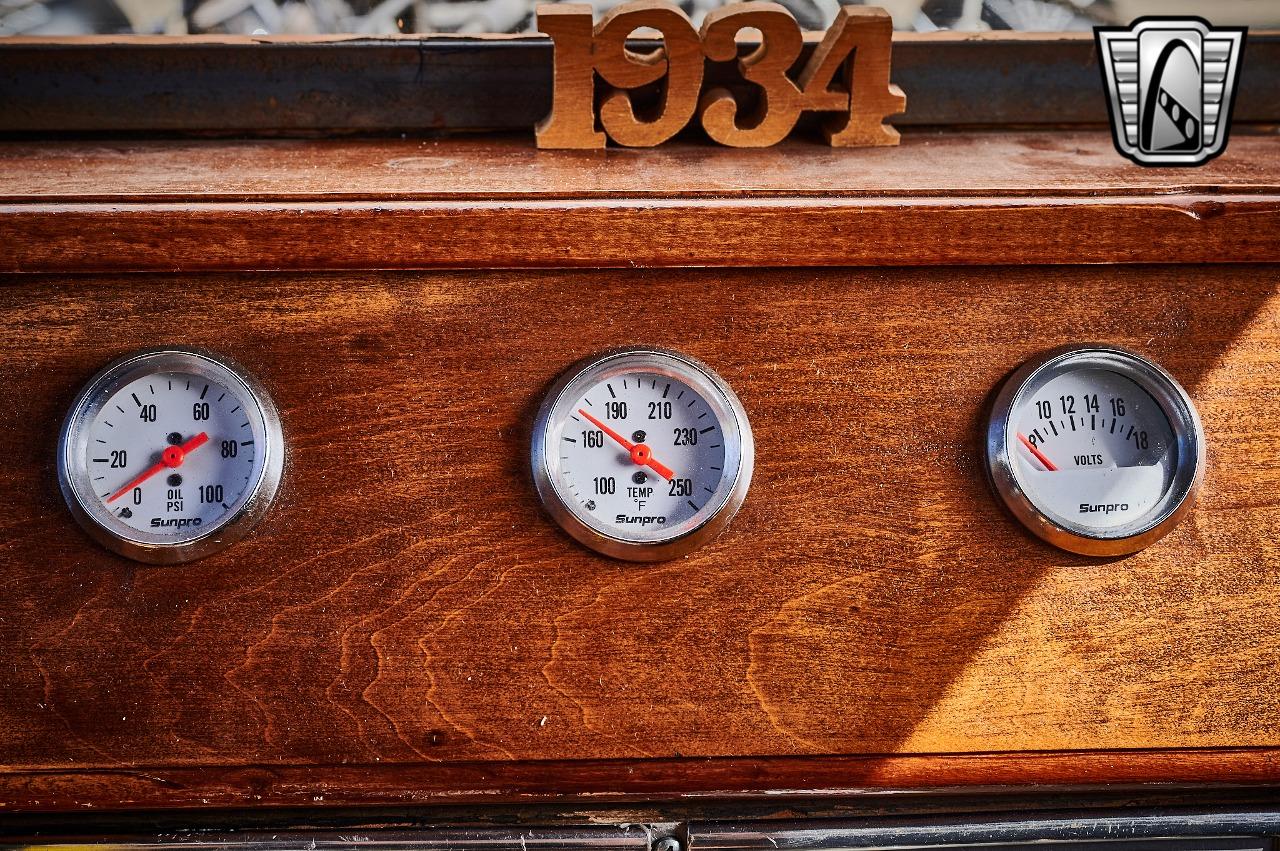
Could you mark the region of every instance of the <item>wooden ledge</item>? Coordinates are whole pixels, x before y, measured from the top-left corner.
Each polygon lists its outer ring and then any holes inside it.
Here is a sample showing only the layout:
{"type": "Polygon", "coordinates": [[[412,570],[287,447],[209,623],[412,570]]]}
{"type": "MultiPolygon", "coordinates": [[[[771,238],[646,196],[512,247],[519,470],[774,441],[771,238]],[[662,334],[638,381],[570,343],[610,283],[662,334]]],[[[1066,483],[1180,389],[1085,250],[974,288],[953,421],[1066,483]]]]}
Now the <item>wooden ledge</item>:
{"type": "Polygon", "coordinates": [[[1240,134],[1221,158],[1200,169],[1144,169],[1116,155],[1105,130],[907,134],[900,148],[838,151],[801,141],[762,151],[728,150],[688,142],[654,150],[610,150],[600,153],[538,152],[525,137],[425,140],[0,143],[0,272],[393,269],[517,267],[930,265],[939,264],[1272,262],[1280,259],[1280,149],[1274,136],[1240,134]]]}

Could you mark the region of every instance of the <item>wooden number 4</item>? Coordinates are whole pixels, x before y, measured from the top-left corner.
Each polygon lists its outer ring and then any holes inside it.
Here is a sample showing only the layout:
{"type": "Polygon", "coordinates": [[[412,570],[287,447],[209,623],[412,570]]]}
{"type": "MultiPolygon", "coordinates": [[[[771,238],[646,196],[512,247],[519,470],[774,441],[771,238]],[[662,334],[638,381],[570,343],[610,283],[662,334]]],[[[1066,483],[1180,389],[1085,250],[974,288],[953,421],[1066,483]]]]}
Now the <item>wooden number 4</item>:
{"type": "Polygon", "coordinates": [[[541,5],[537,13],[539,29],[550,36],[555,47],[552,112],[536,127],[539,148],[604,148],[607,138],[625,146],[653,146],[673,137],[697,114],[706,133],[716,142],[740,148],[774,145],[790,133],[803,111],[832,113],[824,127],[832,146],[897,145],[899,133],[883,123],[885,117],[903,111],[906,97],[889,80],[892,28],[888,14],[877,8],[844,6],[795,81],[787,74],[802,52],[803,38],[796,20],[784,7],[771,2],[738,3],[708,13],[699,33],[680,9],[664,0],[636,0],[614,8],[594,25],[591,6],[583,4],[541,5]],[[719,86],[701,94],[705,61],[736,62],[740,78],[759,89],[754,108],[743,110],[731,90],[719,86]],[[660,48],[639,54],[627,48],[626,39],[638,28],[653,28],[663,36],[660,48]],[[760,46],[740,57],[736,34],[748,27],[761,32],[760,46]],[[596,107],[597,77],[603,82],[598,117],[596,107]],[[645,88],[640,108],[631,94],[645,88]]]}
{"type": "Polygon", "coordinates": [[[841,113],[828,120],[824,132],[831,146],[842,147],[898,145],[900,138],[899,131],[883,123],[885,117],[905,111],[905,95],[899,87],[890,83],[892,22],[885,10],[872,7],[841,6],[836,18],[800,75],[799,82],[809,111],[841,113]]]}

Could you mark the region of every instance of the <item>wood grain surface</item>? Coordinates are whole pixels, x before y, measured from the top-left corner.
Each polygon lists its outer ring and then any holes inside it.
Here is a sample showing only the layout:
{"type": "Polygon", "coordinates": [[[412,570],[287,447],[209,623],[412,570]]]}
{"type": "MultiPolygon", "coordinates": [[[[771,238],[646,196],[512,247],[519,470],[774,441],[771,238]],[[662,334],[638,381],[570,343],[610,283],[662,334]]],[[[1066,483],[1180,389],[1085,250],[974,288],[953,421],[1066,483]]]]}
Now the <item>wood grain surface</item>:
{"type": "Polygon", "coordinates": [[[1276,779],[1280,737],[1280,455],[1280,271],[1273,265],[834,270],[564,271],[10,278],[0,290],[0,327],[8,328],[0,386],[0,661],[0,803],[9,810],[622,796],[994,783],[1276,779]],[[244,362],[267,384],[282,412],[289,453],[282,496],[257,533],[222,554],[182,568],[143,567],[103,552],[76,528],[59,499],[52,466],[57,427],[79,384],[114,355],[163,342],[205,345],[244,362]],[[528,424],[544,387],[575,358],[622,343],[664,343],[707,361],[735,387],[749,413],[759,448],[753,488],[731,529],[711,545],[679,561],[649,566],[612,562],[577,547],[539,511],[527,471],[528,424]],[[980,436],[987,395],[1024,357],[1057,344],[1088,339],[1120,344],[1152,356],[1187,386],[1206,424],[1210,464],[1201,504],[1167,539],[1132,557],[1101,562],[1059,552],[1030,537],[995,504],[981,475],[980,436]]]}
{"type": "Polygon", "coordinates": [[[676,142],[654,151],[612,149],[602,152],[537,151],[524,137],[489,136],[441,139],[0,141],[0,201],[10,203],[162,202],[421,200],[445,201],[594,199],[773,198],[1037,197],[1096,198],[1224,194],[1228,196],[1280,194],[1280,147],[1274,134],[1234,133],[1225,154],[1196,169],[1139,167],[1119,156],[1106,129],[961,132],[908,131],[899,148],[836,150],[795,139],[765,150],[728,150],[705,144],[676,142]]]}
{"type": "Polygon", "coordinates": [[[1224,156],[1197,172],[1142,169],[1122,162],[1104,132],[1065,132],[1050,134],[970,134],[957,140],[911,133],[899,148],[831,151],[817,145],[727,151],[696,145],[623,152],[536,151],[517,141],[426,143],[218,143],[173,145],[133,144],[9,144],[0,164],[0,272],[59,272],[682,266],[760,266],[1268,262],[1280,261],[1280,148],[1271,137],[1239,137],[1224,156]]]}

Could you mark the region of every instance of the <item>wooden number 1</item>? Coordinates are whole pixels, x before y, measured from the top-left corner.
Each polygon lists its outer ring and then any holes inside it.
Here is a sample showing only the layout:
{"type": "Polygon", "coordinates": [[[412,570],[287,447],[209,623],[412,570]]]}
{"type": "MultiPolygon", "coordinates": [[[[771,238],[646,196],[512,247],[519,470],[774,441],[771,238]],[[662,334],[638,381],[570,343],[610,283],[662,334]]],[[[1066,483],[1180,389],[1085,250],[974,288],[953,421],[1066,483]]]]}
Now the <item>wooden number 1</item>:
{"type": "Polygon", "coordinates": [[[881,9],[845,5],[795,81],[788,74],[803,49],[803,37],[792,14],[774,2],[737,3],[708,13],[699,33],[679,8],[663,0],[635,0],[612,9],[595,25],[590,5],[566,3],[538,6],[538,28],[552,38],[554,52],[552,111],[536,127],[540,148],[603,149],[607,138],[622,146],[654,146],[673,137],[697,114],[706,133],[716,142],[737,148],[775,145],[791,132],[803,111],[831,112],[824,129],[832,146],[897,145],[898,131],[883,124],[884,118],[905,109],[905,95],[889,82],[892,28],[889,16],[881,9]],[[735,61],[741,79],[757,89],[756,105],[745,113],[729,88],[717,87],[701,94],[706,59],[717,62],[735,61]],[[662,35],[661,47],[641,54],[627,48],[628,37],[639,28],[652,28],[662,35]],[[761,32],[760,46],[740,58],[736,34],[749,27],[761,32]],[[597,83],[602,83],[597,115],[597,83]]]}
{"type": "Polygon", "coordinates": [[[591,5],[571,3],[538,6],[537,21],[540,30],[550,36],[554,44],[553,93],[552,110],[535,126],[538,148],[579,149],[604,148],[606,143],[605,135],[596,129],[594,106],[594,61],[592,53],[593,29],[593,13],[591,5]]]}

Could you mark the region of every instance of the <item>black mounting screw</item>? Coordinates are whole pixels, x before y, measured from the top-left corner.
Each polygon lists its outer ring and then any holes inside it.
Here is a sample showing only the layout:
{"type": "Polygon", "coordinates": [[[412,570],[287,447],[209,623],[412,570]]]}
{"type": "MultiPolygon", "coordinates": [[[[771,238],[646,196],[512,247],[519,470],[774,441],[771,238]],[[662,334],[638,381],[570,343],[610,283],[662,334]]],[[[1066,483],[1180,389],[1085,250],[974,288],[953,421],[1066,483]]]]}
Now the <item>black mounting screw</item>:
{"type": "Polygon", "coordinates": [[[644,484],[647,480],[647,476],[643,471],[639,471],[634,473],[632,477],[633,482],[637,484],[644,484]]]}
{"type": "Polygon", "coordinates": [[[644,442],[647,436],[645,431],[641,430],[636,430],[638,431],[633,432],[632,438],[634,442],[639,443],[644,442]]]}
{"type": "Polygon", "coordinates": [[[180,474],[175,473],[169,475],[167,479],[167,484],[171,487],[177,487],[181,485],[183,480],[180,474]]]}
{"type": "Polygon", "coordinates": [[[173,432],[167,435],[166,439],[169,444],[175,446],[179,445],[183,442],[181,433],[173,432]]]}

